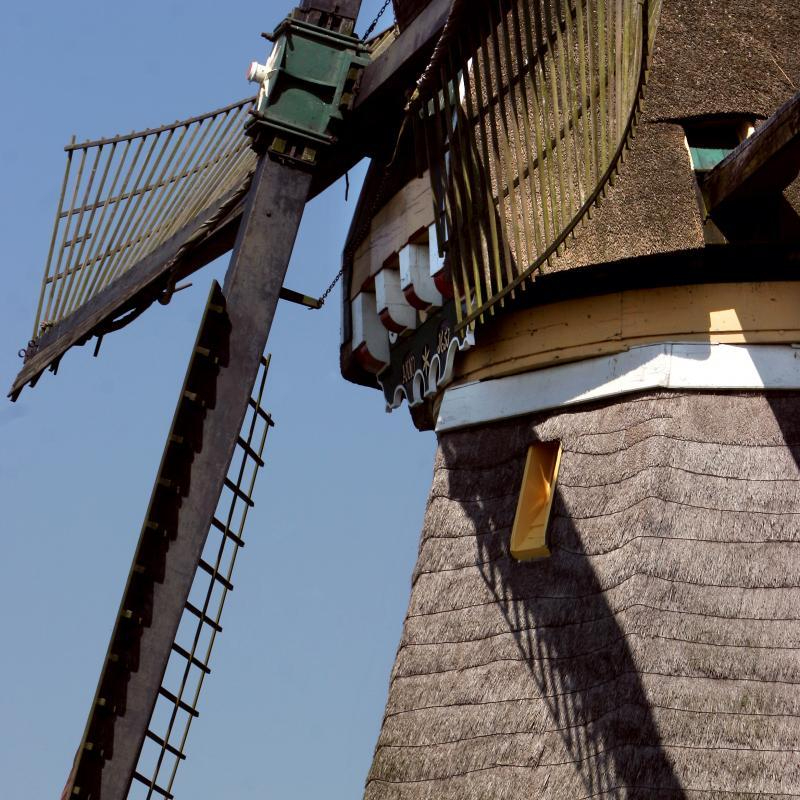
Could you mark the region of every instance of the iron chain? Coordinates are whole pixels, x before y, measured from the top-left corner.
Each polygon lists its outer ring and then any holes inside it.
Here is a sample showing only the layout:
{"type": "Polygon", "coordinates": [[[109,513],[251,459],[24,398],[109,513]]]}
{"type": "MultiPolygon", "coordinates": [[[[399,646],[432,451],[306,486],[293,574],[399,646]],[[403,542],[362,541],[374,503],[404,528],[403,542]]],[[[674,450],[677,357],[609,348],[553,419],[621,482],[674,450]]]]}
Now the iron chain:
{"type": "Polygon", "coordinates": [[[385,0],[379,11],[361,39],[362,43],[368,40],[368,39],[375,29],[379,21],[385,12],[391,0],[385,0]]]}
{"type": "Polygon", "coordinates": [[[333,290],[343,275],[343,268],[339,270],[339,271],[323,294],[319,298],[320,305],[324,305],[327,298],[333,290]]]}

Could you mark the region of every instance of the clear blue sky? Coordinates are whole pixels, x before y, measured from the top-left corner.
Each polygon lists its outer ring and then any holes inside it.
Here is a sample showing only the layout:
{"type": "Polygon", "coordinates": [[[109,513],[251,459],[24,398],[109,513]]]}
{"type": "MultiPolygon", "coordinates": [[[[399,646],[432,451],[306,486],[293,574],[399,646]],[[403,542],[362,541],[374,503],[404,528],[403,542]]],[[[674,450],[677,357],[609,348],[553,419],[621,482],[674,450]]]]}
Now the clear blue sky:
{"type": "MultiPolygon", "coordinates": [[[[282,304],[271,337],[272,364],[267,404],[277,420],[246,533],[248,544],[239,561],[212,667],[176,786],[178,799],[321,798],[348,800],[360,796],[381,720],[391,666],[401,629],[431,473],[435,438],[415,432],[406,409],[387,416],[379,393],[345,383],[338,373],[339,295],[321,313],[282,304]]],[[[29,800],[58,797],[79,742],[210,279],[223,274],[225,262],[207,268],[167,307],[156,306],[128,329],[106,338],[99,360],[85,347],[67,354],[56,377],[48,374],[14,404],[0,402],[0,483],[2,547],[0,679],[2,797],[29,800]]],[[[62,147],[73,133],[83,139],[157,125],[218,107],[252,92],[242,77],[248,62],[266,55],[260,32],[272,28],[289,9],[274,0],[263,4],[159,1],[42,2],[7,5],[0,35],[0,80],[2,87],[0,230],[4,291],[0,297],[0,381],[5,392],[20,364],[15,352],[27,342],[64,163],[62,147]]],[[[309,294],[319,294],[338,269],[343,239],[354,205],[339,184],[309,206],[286,285],[309,294]]],[[[362,31],[380,2],[364,2],[362,31]]],[[[352,178],[357,188],[364,166],[352,178]]]]}

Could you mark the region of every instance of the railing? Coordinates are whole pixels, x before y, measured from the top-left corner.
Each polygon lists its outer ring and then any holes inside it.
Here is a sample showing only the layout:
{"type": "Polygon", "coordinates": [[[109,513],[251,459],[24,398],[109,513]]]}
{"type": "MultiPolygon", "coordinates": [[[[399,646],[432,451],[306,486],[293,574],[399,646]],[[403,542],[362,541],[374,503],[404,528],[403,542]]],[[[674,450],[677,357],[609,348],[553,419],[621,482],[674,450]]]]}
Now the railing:
{"type": "Polygon", "coordinates": [[[617,171],[636,127],[660,0],[489,0],[481,5],[456,0],[443,37],[411,103],[411,112],[418,131],[418,149],[430,170],[439,242],[450,266],[460,327],[473,326],[529,284],[545,264],[564,250],[567,238],[601,200],[617,171]]]}
{"type": "Polygon", "coordinates": [[[241,186],[255,166],[256,157],[243,130],[254,98],[249,98],[224,108],[162,127],[94,141],[66,145],[67,161],[33,331],[34,340],[46,328],[64,318],[168,240],[196,216],[241,186]]]}

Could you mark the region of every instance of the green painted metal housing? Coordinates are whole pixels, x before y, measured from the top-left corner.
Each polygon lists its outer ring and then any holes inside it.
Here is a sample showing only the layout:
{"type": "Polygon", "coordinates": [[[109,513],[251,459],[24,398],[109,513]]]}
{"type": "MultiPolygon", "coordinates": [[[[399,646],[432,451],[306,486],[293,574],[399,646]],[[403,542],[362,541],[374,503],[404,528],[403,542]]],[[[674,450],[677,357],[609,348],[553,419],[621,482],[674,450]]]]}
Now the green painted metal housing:
{"type": "Polygon", "coordinates": [[[363,68],[369,61],[366,47],[355,37],[321,28],[289,17],[285,20],[270,38],[275,42],[269,63],[270,75],[259,95],[254,112],[256,119],[255,125],[259,132],[272,134],[268,146],[271,151],[291,156],[299,149],[299,159],[309,162],[315,162],[318,148],[332,143],[337,137],[337,127],[352,104],[354,89],[363,68]]]}

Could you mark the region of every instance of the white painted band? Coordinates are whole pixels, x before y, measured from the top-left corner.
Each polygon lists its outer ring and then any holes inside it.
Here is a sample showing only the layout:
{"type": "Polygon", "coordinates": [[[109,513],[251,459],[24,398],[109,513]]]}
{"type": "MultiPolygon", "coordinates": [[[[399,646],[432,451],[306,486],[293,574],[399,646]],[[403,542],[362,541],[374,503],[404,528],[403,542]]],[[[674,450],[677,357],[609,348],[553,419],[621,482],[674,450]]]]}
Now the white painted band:
{"type": "Polygon", "coordinates": [[[746,390],[779,389],[800,389],[800,351],[791,345],[741,345],[669,342],[636,347],[622,353],[537,370],[507,377],[461,385],[445,391],[435,430],[440,432],[649,389],[746,390]]]}

